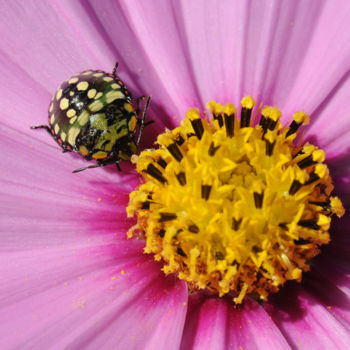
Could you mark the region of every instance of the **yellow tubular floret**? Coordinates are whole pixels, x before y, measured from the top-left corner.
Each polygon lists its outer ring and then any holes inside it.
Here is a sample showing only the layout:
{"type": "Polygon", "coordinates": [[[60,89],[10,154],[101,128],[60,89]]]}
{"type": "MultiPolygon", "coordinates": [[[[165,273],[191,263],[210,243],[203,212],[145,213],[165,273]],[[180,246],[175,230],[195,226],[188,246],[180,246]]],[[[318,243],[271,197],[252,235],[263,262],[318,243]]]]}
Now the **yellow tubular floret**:
{"type": "Polygon", "coordinates": [[[304,112],[295,113],[291,124],[282,129],[280,121],[281,113],[277,107],[265,107],[262,111],[262,119],[256,127],[251,126],[251,111],[255,103],[249,95],[241,100],[242,108],[240,118],[233,104],[229,103],[224,106],[213,101],[206,104],[213,117],[210,121],[202,118],[198,109],[190,109],[178,128],[166,131],[158,137],[158,149],[147,150],[132,158],[145,181],[131,194],[127,212],[130,217],[137,215],[137,224],[129,230],[128,237],[136,236],[145,239],[145,253],[153,253],[156,260],[162,260],[164,274],[176,273],[179,278],[187,281],[190,291],[205,289],[222,296],[229,294],[237,304],[242,303],[246,295],[265,301],[269,294],[277,291],[288,280],[301,281],[302,273],[310,268],[310,260],[319,253],[319,247],[330,242],[329,230],[332,215],[343,216],[344,209],[338,197],[330,197],[333,187],[325,161],[325,152],[310,144],[294,145],[293,141],[301,125],[310,121],[304,112]]]}

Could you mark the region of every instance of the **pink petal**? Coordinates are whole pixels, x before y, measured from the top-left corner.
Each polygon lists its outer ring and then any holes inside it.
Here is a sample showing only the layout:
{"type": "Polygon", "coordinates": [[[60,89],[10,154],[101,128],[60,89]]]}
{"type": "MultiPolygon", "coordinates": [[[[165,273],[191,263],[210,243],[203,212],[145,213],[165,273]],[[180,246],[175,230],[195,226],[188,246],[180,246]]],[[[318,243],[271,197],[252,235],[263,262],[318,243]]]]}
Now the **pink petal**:
{"type": "Polygon", "coordinates": [[[63,248],[54,250],[50,249],[16,255],[12,261],[16,263],[11,268],[11,277],[3,282],[5,299],[0,302],[1,342],[3,348],[20,348],[24,346],[34,348],[90,348],[105,347],[110,348],[116,345],[122,349],[154,349],[154,342],[165,345],[172,338],[172,343],[168,345],[169,349],[176,349],[180,341],[186,310],[184,303],[187,299],[187,293],[184,284],[173,278],[164,279],[160,270],[149,257],[141,255],[126,259],[117,257],[123,248],[116,245],[110,251],[103,249],[78,249],[75,254],[71,249],[63,248]]]}
{"type": "MultiPolygon", "coordinates": [[[[281,331],[293,348],[318,349],[341,349],[346,348],[350,341],[348,326],[341,321],[338,316],[334,317],[331,305],[323,305],[318,298],[303,289],[302,287],[295,285],[291,288],[291,284],[288,288],[288,293],[282,293],[274,298],[279,302],[275,302],[272,310],[267,307],[272,318],[279,326],[281,331]]],[[[329,293],[330,300],[337,304],[337,295],[333,296],[329,293]]],[[[343,298],[341,308],[345,308],[345,305],[349,305],[348,300],[343,305],[343,298]]],[[[317,296],[318,290],[315,294],[317,296]]]]}
{"type": "Polygon", "coordinates": [[[183,340],[181,345],[181,349],[211,349],[215,350],[244,349],[289,349],[288,344],[279,330],[261,306],[249,299],[246,302],[243,309],[235,308],[230,300],[215,298],[211,298],[203,294],[198,293],[190,296],[189,301],[189,309],[185,326],[183,340]]]}

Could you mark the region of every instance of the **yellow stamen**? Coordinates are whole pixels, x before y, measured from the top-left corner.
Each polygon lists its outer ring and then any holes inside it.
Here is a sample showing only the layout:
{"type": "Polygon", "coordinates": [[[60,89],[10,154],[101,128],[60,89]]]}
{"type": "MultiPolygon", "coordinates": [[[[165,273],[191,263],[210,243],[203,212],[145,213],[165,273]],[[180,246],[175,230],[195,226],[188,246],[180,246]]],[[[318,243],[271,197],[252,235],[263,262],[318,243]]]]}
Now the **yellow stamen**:
{"type": "Polygon", "coordinates": [[[137,215],[137,224],[129,230],[128,237],[137,236],[146,240],[145,253],[153,253],[156,260],[164,260],[163,271],[167,274],[174,273],[187,282],[190,290],[206,289],[220,295],[231,294],[236,304],[240,304],[247,294],[265,301],[270,293],[275,292],[288,280],[301,281],[302,272],[309,270],[309,260],[319,253],[319,246],[330,242],[329,229],[332,215],[342,216],[345,212],[338,197],[330,197],[333,186],[325,161],[325,152],[310,144],[294,145],[293,141],[301,125],[308,123],[309,117],[303,112],[294,113],[292,124],[283,128],[280,122],[281,112],[275,107],[264,107],[259,125],[252,126],[251,116],[255,101],[249,96],[242,99],[242,107],[240,120],[233,104],[222,105],[213,101],[206,105],[212,115],[211,121],[202,118],[198,109],[190,109],[179,127],[159,135],[157,142],[160,148],[142,152],[140,156],[132,157],[145,181],[131,194],[127,212],[129,217],[137,215]]]}

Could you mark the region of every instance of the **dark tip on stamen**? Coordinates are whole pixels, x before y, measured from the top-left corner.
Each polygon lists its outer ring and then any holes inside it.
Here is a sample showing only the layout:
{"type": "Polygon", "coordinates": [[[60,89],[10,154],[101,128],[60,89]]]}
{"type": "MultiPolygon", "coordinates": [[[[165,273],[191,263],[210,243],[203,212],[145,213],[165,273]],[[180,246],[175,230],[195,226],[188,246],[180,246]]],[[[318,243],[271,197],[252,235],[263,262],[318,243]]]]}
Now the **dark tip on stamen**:
{"type": "Polygon", "coordinates": [[[319,225],[317,225],[317,220],[315,219],[311,219],[307,220],[300,220],[298,223],[298,225],[303,227],[310,228],[315,230],[319,230],[319,225]]]}
{"type": "Polygon", "coordinates": [[[288,131],[286,135],[286,137],[287,137],[297,132],[299,128],[302,124],[303,123],[298,123],[293,120],[289,127],[288,131]]]}
{"type": "Polygon", "coordinates": [[[191,121],[192,126],[198,139],[201,139],[204,132],[203,123],[202,125],[202,121],[199,117],[198,119],[192,120],[191,121]]]}
{"type": "Polygon", "coordinates": [[[164,229],[160,229],[158,233],[161,238],[164,238],[165,234],[166,231],[164,229]]]}
{"type": "Polygon", "coordinates": [[[210,193],[211,189],[211,186],[209,185],[202,185],[201,188],[201,197],[206,200],[210,199],[209,198],[210,193]]]}
{"type": "Polygon", "coordinates": [[[182,257],[186,257],[187,256],[183,250],[181,249],[183,248],[178,247],[177,250],[177,254],[181,255],[182,257]]]}
{"type": "Polygon", "coordinates": [[[286,223],[280,223],[278,226],[282,229],[286,231],[288,231],[288,227],[286,223]]]}
{"type": "Polygon", "coordinates": [[[226,136],[232,138],[234,134],[234,114],[230,115],[224,114],[225,125],[226,129],[226,136]]]}
{"type": "Polygon", "coordinates": [[[167,148],[171,154],[177,161],[182,161],[180,160],[184,157],[183,156],[178,146],[174,143],[171,143],[167,148]]]}
{"type": "Polygon", "coordinates": [[[276,141],[272,142],[272,143],[267,140],[265,140],[266,146],[266,147],[265,151],[267,156],[271,156],[273,152],[274,146],[275,148],[276,141]]]}
{"type": "Polygon", "coordinates": [[[185,172],[181,172],[177,174],[176,173],[176,177],[181,186],[187,185],[186,184],[186,176],[185,172]]]}
{"type": "Polygon", "coordinates": [[[263,192],[260,194],[256,192],[254,192],[254,198],[255,206],[257,209],[261,209],[262,207],[264,194],[263,192]]]}
{"type": "Polygon", "coordinates": [[[309,203],[314,205],[322,207],[325,210],[329,210],[330,208],[330,202],[331,201],[327,200],[325,202],[309,201],[309,203]]]}
{"type": "Polygon", "coordinates": [[[151,176],[153,177],[160,182],[164,184],[165,183],[167,183],[167,181],[164,177],[160,170],[157,168],[156,168],[154,164],[150,163],[145,171],[147,173],[151,176]]]}
{"type": "Polygon", "coordinates": [[[177,216],[175,213],[160,213],[160,217],[159,221],[160,223],[163,222],[174,220],[178,217],[177,216]]]}
{"type": "Polygon", "coordinates": [[[265,133],[267,129],[266,125],[267,123],[267,118],[265,118],[262,114],[260,120],[259,124],[262,128],[265,133]]]}
{"type": "Polygon", "coordinates": [[[141,209],[145,210],[149,210],[150,206],[150,202],[148,201],[144,202],[143,201],[141,208],[141,209]]]}
{"type": "Polygon", "coordinates": [[[185,139],[180,135],[178,135],[177,139],[175,141],[180,147],[185,141],[185,139]]]}
{"type": "Polygon", "coordinates": [[[302,245],[309,244],[310,242],[310,241],[302,239],[297,239],[299,240],[294,240],[294,244],[297,245],[302,245]]]}
{"type": "Polygon", "coordinates": [[[191,224],[188,228],[189,231],[193,233],[199,233],[199,229],[197,225],[193,224],[191,224]]]}
{"type": "Polygon", "coordinates": [[[289,192],[290,195],[294,195],[301,187],[302,185],[299,181],[295,180],[294,180],[290,187],[289,192]]]}
{"type": "Polygon", "coordinates": [[[215,120],[217,120],[219,124],[220,129],[222,126],[223,128],[223,119],[221,115],[219,114],[213,114],[214,121],[215,120]]]}
{"type": "Polygon", "coordinates": [[[160,158],[157,162],[163,169],[165,169],[167,165],[166,161],[164,159],[160,158]]]}
{"type": "Polygon", "coordinates": [[[297,163],[297,164],[301,170],[302,169],[307,168],[307,167],[315,164],[317,163],[313,160],[312,155],[312,154],[308,156],[297,163]]]}
{"type": "Polygon", "coordinates": [[[224,260],[225,257],[223,253],[219,251],[215,253],[215,256],[217,260],[224,260]]]}
{"type": "Polygon", "coordinates": [[[244,108],[244,106],[241,110],[241,117],[240,126],[241,128],[248,127],[249,127],[250,123],[250,121],[252,110],[247,108],[244,108]]]}
{"type": "Polygon", "coordinates": [[[242,221],[242,218],[241,218],[238,220],[237,220],[234,218],[232,218],[232,224],[231,226],[233,230],[237,231],[239,228],[242,221]]]}
{"type": "Polygon", "coordinates": [[[315,172],[311,172],[313,173],[310,173],[309,178],[305,183],[305,185],[308,185],[313,183],[314,182],[319,180],[320,178],[315,172]]]}
{"type": "Polygon", "coordinates": [[[252,247],[252,249],[254,253],[258,253],[262,251],[263,251],[263,249],[259,247],[256,245],[252,247]]]}
{"type": "Polygon", "coordinates": [[[215,142],[211,142],[208,152],[209,157],[210,156],[214,156],[217,151],[220,147],[221,146],[216,146],[215,148],[214,143],[215,142]]]}
{"type": "Polygon", "coordinates": [[[197,135],[194,133],[187,133],[186,135],[188,139],[195,136],[197,135]]]}

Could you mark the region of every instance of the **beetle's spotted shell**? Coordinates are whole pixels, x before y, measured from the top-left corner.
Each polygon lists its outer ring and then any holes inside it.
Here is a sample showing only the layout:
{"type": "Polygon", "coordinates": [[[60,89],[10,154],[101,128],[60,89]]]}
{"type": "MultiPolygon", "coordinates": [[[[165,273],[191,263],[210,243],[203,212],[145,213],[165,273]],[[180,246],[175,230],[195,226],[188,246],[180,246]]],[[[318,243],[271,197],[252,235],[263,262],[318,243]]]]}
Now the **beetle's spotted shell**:
{"type": "Polygon", "coordinates": [[[136,127],[136,115],[131,104],[131,96],[122,81],[110,74],[97,70],[89,70],[76,74],[62,84],[54,95],[49,106],[49,127],[53,135],[64,150],[74,150],[80,153],[87,159],[102,159],[110,157],[117,142],[121,142],[133,133],[136,127]]]}

